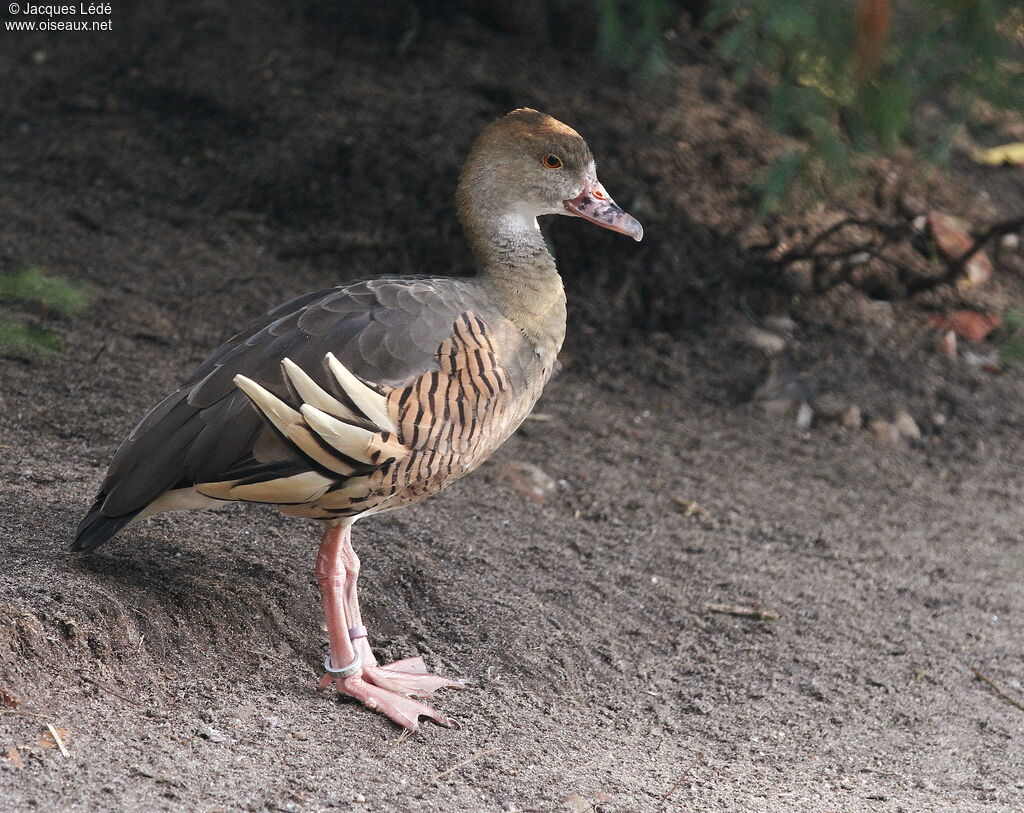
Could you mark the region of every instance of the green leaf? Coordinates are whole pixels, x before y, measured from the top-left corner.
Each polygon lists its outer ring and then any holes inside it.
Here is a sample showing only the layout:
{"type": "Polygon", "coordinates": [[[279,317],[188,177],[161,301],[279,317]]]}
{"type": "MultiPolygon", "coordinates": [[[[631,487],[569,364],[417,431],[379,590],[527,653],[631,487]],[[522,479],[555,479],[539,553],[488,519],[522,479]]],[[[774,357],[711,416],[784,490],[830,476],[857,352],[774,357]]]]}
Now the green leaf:
{"type": "Polygon", "coordinates": [[[797,177],[805,168],[807,155],[806,151],[790,150],[783,153],[754,185],[761,197],[761,213],[774,210],[781,202],[797,177]]]}

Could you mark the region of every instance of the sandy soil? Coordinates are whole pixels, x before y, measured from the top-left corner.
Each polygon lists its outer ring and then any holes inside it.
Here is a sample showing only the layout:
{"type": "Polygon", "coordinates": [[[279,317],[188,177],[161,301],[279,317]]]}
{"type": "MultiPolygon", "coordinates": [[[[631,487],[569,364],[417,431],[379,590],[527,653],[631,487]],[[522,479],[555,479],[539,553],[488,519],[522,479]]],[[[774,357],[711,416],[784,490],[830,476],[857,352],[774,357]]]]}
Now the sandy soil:
{"type": "Polygon", "coordinates": [[[0,57],[0,77],[10,98],[0,118],[0,262],[5,270],[32,264],[91,283],[96,294],[89,314],[45,323],[65,339],[68,351],[53,360],[0,359],[0,547],[0,810],[704,811],[1015,811],[1024,807],[1024,714],[972,673],[977,668],[1011,698],[1024,699],[1021,464],[1024,380],[1018,367],[998,376],[936,357],[928,334],[871,324],[839,330],[797,308],[792,353],[807,381],[876,418],[907,409],[925,432],[921,441],[897,446],[821,421],[807,432],[749,402],[766,360],[737,339],[737,313],[723,301],[744,261],[724,243],[723,213],[694,211],[667,193],[685,170],[643,166],[672,136],[648,98],[576,54],[545,63],[522,42],[462,20],[422,20],[412,46],[395,56],[404,32],[401,17],[359,42],[317,2],[294,7],[291,17],[259,3],[244,19],[219,3],[143,4],[117,10],[124,34],[88,43],[24,38],[0,57]],[[435,669],[472,679],[472,689],[436,700],[463,727],[404,738],[386,720],[314,688],[325,646],[312,570],[317,528],[252,507],[160,517],[127,532],[89,559],[65,551],[116,444],[138,416],[241,322],[289,296],[367,273],[467,269],[450,201],[459,160],[482,122],[522,103],[550,109],[588,134],[611,192],[641,215],[649,234],[643,247],[573,222],[550,229],[575,313],[563,371],[528,422],[486,468],[424,504],[358,525],[365,610],[379,654],[391,659],[421,653],[435,669]],[[681,282],[663,311],[637,332],[640,283],[619,283],[647,267],[676,270],[681,282]],[[524,498],[500,474],[511,460],[538,465],[559,484],[543,506],[524,498]],[[61,731],[67,754],[40,740],[49,723],[61,731]],[[758,608],[763,618],[716,613],[716,605],[758,608]],[[14,745],[25,767],[4,755],[14,745]]]}

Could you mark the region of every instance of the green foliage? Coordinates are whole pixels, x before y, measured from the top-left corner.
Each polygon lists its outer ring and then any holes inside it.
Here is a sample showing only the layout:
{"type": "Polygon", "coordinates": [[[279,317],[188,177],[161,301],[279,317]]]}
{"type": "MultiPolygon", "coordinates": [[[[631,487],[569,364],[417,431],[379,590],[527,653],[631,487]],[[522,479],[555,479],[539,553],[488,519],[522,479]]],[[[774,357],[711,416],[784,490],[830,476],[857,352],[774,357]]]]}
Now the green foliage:
{"type": "Polygon", "coordinates": [[[16,300],[64,315],[72,315],[80,311],[88,301],[87,295],[81,287],[55,277],[47,276],[38,267],[31,267],[15,273],[0,276],[0,299],[16,300]]]}
{"type": "MultiPolygon", "coordinates": [[[[779,131],[803,141],[802,149],[786,152],[757,182],[765,208],[777,206],[795,184],[811,190],[833,187],[854,178],[858,157],[907,143],[931,160],[945,158],[954,130],[968,120],[973,106],[984,104],[1003,110],[1024,110],[1024,7],[1019,0],[921,0],[909,4],[889,0],[710,0],[702,23],[716,32],[719,53],[732,65],[737,83],[768,83],[769,122],[779,131]]],[[[661,34],[673,15],[706,4],[683,0],[596,0],[599,22],[597,52],[605,60],[647,76],[663,72],[667,64],[661,34]]]]}
{"type": "MultiPolygon", "coordinates": [[[[32,267],[10,274],[0,275],[0,301],[12,302],[35,309],[42,314],[53,313],[67,316],[79,312],[88,303],[88,294],[81,286],[44,274],[39,268],[32,267]]],[[[0,318],[0,353],[51,354],[59,351],[61,347],[60,339],[40,326],[0,318]]]]}
{"type": "Polygon", "coordinates": [[[665,25],[678,5],[677,0],[596,0],[598,9],[598,38],[596,50],[601,59],[624,68],[637,70],[641,76],[649,78],[664,73],[667,66],[661,35],[665,25]]]}
{"type": "Polygon", "coordinates": [[[20,354],[50,354],[58,352],[61,348],[61,341],[50,332],[37,326],[0,319],[0,352],[20,354]]]}
{"type": "Polygon", "coordinates": [[[829,4],[810,0],[713,0],[703,23],[719,31],[718,50],[734,68],[736,81],[745,85],[754,77],[769,81],[769,118],[774,127],[805,142],[798,155],[786,152],[759,183],[767,207],[777,206],[794,181],[829,186],[852,177],[856,156],[905,143],[933,157],[942,157],[955,127],[967,120],[972,105],[981,102],[1003,109],[1024,109],[1024,69],[1016,56],[1024,45],[1024,11],[1018,0],[924,0],[914,3],[891,3],[886,0],[838,0],[829,4]]]}
{"type": "Polygon", "coordinates": [[[1010,309],[1005,312],[1003,318],[1004,328],[1001,332],[1002,336],[998,346],[1000,358],[1007,362],[1024,362],[1024,311],[1010,309]]]}

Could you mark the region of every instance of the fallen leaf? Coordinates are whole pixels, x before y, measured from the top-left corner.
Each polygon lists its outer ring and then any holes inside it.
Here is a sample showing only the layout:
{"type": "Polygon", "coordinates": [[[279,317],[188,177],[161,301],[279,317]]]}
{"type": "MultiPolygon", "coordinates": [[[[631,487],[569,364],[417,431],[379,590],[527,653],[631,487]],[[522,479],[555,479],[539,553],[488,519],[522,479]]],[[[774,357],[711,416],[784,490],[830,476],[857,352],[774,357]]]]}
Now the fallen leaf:
{"type": "Polygon", "coordinates": [[[932,318],[932,326],[945,330],[951,331],[960,338],[973,342],[981,342],[994,330],[1002,324],[1002,316],[996,312],[984,313],[968,310],[958,310],[951,313],[932,318]]]}
{"type": "MultiPolygon", "coordinates": [[[[928,224],[937,248],[948,260],[955,262],[973,249],[975,244],[963,221],[940,212],[931,212],[928,216],[928,224]]],[[[965,276],[956,281],[957,287],[962,289],[984,283],[991,277],[993,266],[988,254],[982,249],[972,255],[964,265],[965,276]]]]}
{"type": "Polygon", "coordinates": [[[1024,142],[1006,144],[985,150],[974,150],[971,157],[976,162],[993,166],[1012,165],[1024,165],[1024,142]]]}
{"type": "Polygon", "coordinates": [[[0,705],[6,708],[16,709],[21,705],[20,701],[4,689],[0,689],[0,705]]]}
{"type": "Polygon", "coordinates": [[[855,44],[856,62],[855,72],[858,81],[862,81],[874,74],[882,59],[890,28],[891,5],[889,0],[860,0],[856,16],[856,40],[855,44]]]}
{"type": "Polygon", "coordinates": [[[708,510],[696,502],[679,497],[673,497],[673,501],[681,508],[685,516],[690,517],[695,517],[703,522],[711,518],[708,510]]]}
{"type": "Polygon", "coordinates": [[[24,770],[26,766],[24,761],[15,745],[10,745],[7,751],[7,757],[14,765],[14,766],[20,770],[24,770]]]}

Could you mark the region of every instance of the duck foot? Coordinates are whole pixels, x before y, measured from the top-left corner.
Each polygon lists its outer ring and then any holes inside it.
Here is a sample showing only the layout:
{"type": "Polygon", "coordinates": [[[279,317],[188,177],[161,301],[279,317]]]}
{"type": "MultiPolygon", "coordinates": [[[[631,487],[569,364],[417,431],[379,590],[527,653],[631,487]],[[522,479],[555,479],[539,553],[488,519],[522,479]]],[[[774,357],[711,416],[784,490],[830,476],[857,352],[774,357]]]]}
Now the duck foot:
{"type": "MultiPolygon", "coordinates": [[[[326,673],[320,680],[320,688],[325,689],[333,683],[339,692],[356,699],[369,709],[383,714],[395,723],[411,732],[416,732],[419,727],[419,718],[424,717],[441,726],[449,728],[459,728],[457,722],[445,716],[426,704],[400,693],[370,682],[365,674],[355,675],[341,679],[336,679],[326,673]]],[[[387,667],[368,667],[372,670],[386,671],[387,667]]]]}
{"type": "Polygon", "coordinates": [[[381,713],[409,731],[417,731],[419,718],[424,717],[444,727],[458,727],[456,723],[415,698],[429,698],[440,688],[465,688],[465,681],[438,676],[429,672],[422,658],[418,656],[380,666],[369,645],[359,606],[357,587],[359,561],[351,545],[349,525],[326,529],[317,559],[317,580],[321,589],[330,644],[330,654],[325,664],[325,673],[320,681],[320,688],[325,689],[334,684],[339,692],[359,700],[364,706],[381,713]]]}
{"type": "Polygon", "coordinates": [[[363,679],[374,685],[405,696],[426,698],[431,697],[438,689],[447,688],[464,689],[467,684],[465,680],[448,678],[430,673],[421,657],[417,656],[384,665],[368,665],[363,668],[363,679]]]}

